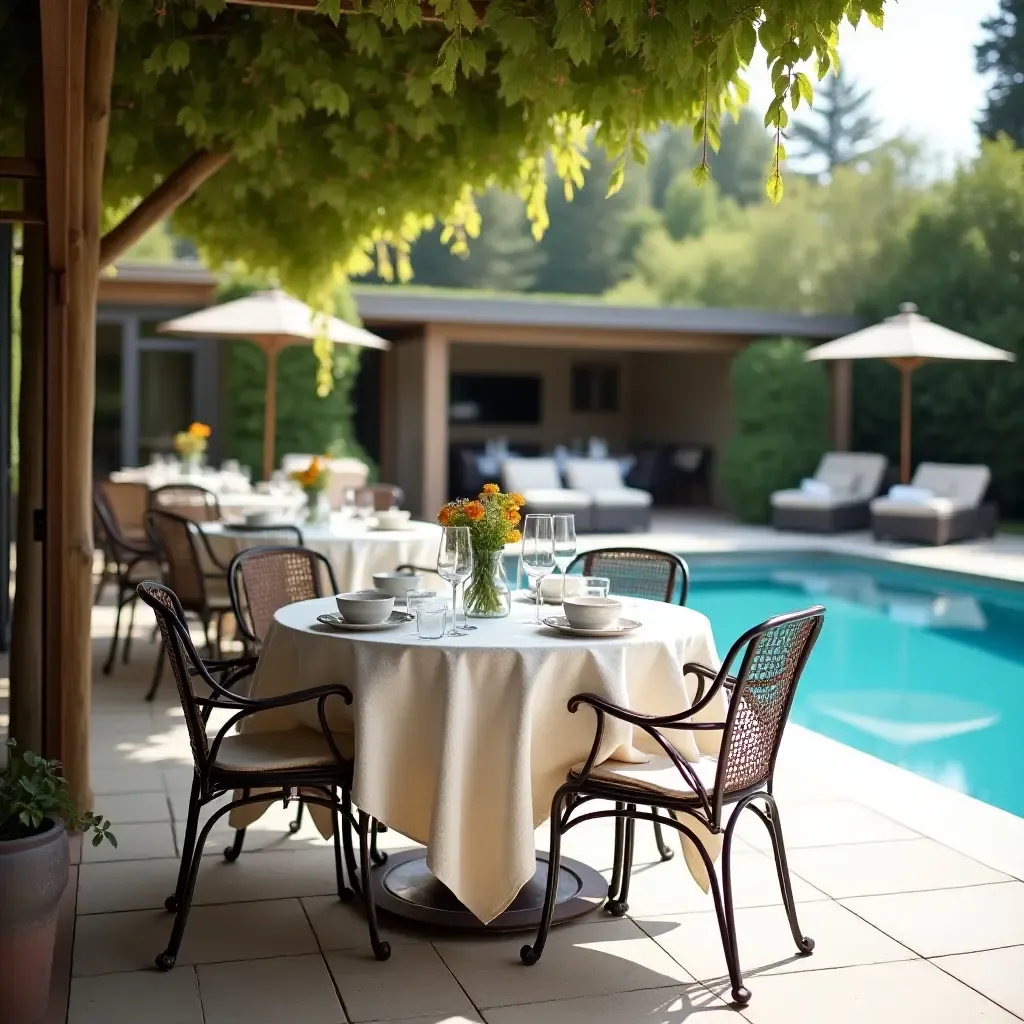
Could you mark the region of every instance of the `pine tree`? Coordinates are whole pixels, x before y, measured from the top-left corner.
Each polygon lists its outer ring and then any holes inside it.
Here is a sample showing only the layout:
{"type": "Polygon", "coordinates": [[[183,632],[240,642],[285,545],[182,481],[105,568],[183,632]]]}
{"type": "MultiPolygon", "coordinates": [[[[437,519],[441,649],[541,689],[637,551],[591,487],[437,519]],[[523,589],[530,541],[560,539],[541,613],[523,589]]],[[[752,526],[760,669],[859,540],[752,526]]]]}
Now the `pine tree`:
{"type": "Polygon", "coordinates": [[[870,90],[860,88],[841,70],[838,75],[827,78],[816,90],[811,118],[796,121],[789,132],[789,138],[802,144],[802,149],[790,155],[824,162],[824,171],[831,175],[837,167],[852,163],[870,154],[874,149],[880,123],[864,109],[870,98],[870,90]]]}
{"type": "Polygon", "coordinates": [[[1017,30],[1024,17],[1024,0],[1000,0],[999,12],[983,22],[984,39],[976,48],[976,65],[979,73],[993,76],[993,81],[988,93],[986,106],[978,126],[983,136],[994,139],[1001,131],[1005,133],[1019,146],[1024,144],[1024,33],[1017,30]]]}

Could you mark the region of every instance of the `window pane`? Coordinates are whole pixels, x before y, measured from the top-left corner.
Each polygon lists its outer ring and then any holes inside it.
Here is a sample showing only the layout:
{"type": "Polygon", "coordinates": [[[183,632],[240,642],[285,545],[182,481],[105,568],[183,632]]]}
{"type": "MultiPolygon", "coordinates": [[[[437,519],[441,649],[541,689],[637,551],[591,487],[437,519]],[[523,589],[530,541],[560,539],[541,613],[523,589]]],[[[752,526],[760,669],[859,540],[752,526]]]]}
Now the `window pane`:
{"type": "Polygon", "coordinates": [[[153,455],[173,453],[173,441],[175,434],[187,428],[194,417],[195,404],[193,366],[194,354],[190,351],[160,350],[141,350],[140,355],[139,410],[139,460],[141,464],[148,463],[153,455]]]}
{"type": "Polygon", "coordinates": [[[586,412],[591,410],[593,406],[592,399],[592,374],[589,367],[578,365],[574,365],[571,370],[571,408],[573,412],[586,412]]]}
{"type": "Polygon", "coordinates": [[[122,402],[122,326],[118,323],[98,323],[96,328],[95,405],[93,452],[94,471],[97,476],[104,476],[120,467],[121,457],[122,402]]]}
{"type": "Polygon", "coordinates": [[[619,373],[617,367],[605,367],[598,372],[598,385],[597,410],[603,412],[616,412],[618,408],[619,373]]]}

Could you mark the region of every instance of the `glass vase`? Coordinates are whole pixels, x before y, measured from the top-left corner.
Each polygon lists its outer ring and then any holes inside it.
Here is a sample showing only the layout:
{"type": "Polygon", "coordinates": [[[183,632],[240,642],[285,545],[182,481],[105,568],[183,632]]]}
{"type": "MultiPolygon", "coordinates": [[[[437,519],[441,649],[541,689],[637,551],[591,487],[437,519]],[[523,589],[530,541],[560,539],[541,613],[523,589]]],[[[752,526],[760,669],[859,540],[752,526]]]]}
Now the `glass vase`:
{"type": "Polygon", "coordinates": [[[310,524],[323,524],[329,521],[330,513],[330,507],[326,496],[323,490],[315,488],[304,489],[306,506],[305,513],[305,523],[310,524]]]}
{"type": "Polygon", "coordinates": [[[511,609],[511,594],[504,568],[503,550],[483,552],[474,552],[474,566],[472,574],[466,585],[464,600],[466,614],[472,618],[496,618],[509,616],[511,609]]]}
{"type": "Polygon", "coordinates": [[[200,477],[202,474],[204,452],[193,452],[183,455],[181,459],[183,474],[186,478],[200,477]]]}

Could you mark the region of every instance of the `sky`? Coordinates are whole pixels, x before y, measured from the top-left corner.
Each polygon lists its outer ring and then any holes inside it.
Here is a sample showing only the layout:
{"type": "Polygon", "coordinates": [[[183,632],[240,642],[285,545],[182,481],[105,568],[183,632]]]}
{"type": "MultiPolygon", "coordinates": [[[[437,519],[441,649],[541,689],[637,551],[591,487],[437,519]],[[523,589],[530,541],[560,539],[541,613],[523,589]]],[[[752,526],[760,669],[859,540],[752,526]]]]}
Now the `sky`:
{"type": "MultiPolygon", "coordinates": [[[[872,90],[871,113],[882,121],[883,135],[906,134],[925,143],[936,170],[945,169],[976,152],[978,141],[975,122],[983,103],[987,83],[974,70],[974,47],[981,37],[981,22],[997,11],[999,0],[886,0],[884,29],[876,30],[864,18],[856,30],[845,22],[840,31],[839,51],[842,67],[860,85],[872,90]]],[[[763,59],[756,54],[746,77],[751,87],[751,103],[764,111],[772,98],[770,79],[763,59]]]]}

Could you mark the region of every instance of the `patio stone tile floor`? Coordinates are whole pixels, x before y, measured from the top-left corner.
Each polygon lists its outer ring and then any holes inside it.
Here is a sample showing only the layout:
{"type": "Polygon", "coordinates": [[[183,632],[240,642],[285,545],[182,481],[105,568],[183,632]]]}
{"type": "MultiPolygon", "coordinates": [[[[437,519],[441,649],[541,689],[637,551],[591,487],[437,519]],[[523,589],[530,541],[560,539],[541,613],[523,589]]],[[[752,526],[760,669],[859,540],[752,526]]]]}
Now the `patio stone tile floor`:
{"type": "MultiPolygon", "coordinates": [[[[660,863],[650,828],[639,822],[629,917],[617,920],[601,912],[553,931],[543,959],[529,970],[518,962],[523,935],[476,938],[432,935],[383,922],[394,955],[384,964],[372,959],[361,915],[334,896],[333,853],[307,818],[294,837],[285,828],[295,809],[276,807],[249,829],[242,858],[230,865],[220,856],[231,834],[224,824],[212,832],[178,966],[166,976],[154,970],[153,958],[166,944],[173,918],[161,908],[174,883],[191,771],[191,756],[169,673],[154,704],[143,702],[155,655],[149,617],[139,612],[131,665],[118,664],[111,678],[95,672],[92,763],[97,808],[114,821],[119,850],[84,851],[77,884],[77,914],[68,1022],[74,1024],[665,1024],[694,1020],[763,1024],[1009,1023],[1024,1020],[1024,881],[1003,862],[986,864],[928,834],[888,816],[863,787],[852,795],[827,771],[805,768],[803,730],[792,729],[782,751],[776,789],[786,831],[801,928],[817,942],[813,956],[797,957],[781,902],[767,836],[753,816],[738,833],[734,857],[739,946],[751,1003],[740,1012],[728,1005],[729,989],[712,903],[688,876],[679,857],[660,863]]],[[[585,824],[565,837],[564,852],[610,875],[612,827],[602,822],[585,824]]],[[[98,663],[106,653],[113,609],[100,606],[93,617],[98,663]]],[[[380,837],[383,849],[402,849],[409,841],[390,831],[380,837]]],[[[537,846],[547,847],[547,828],[540,828],[537,846]]]]}

